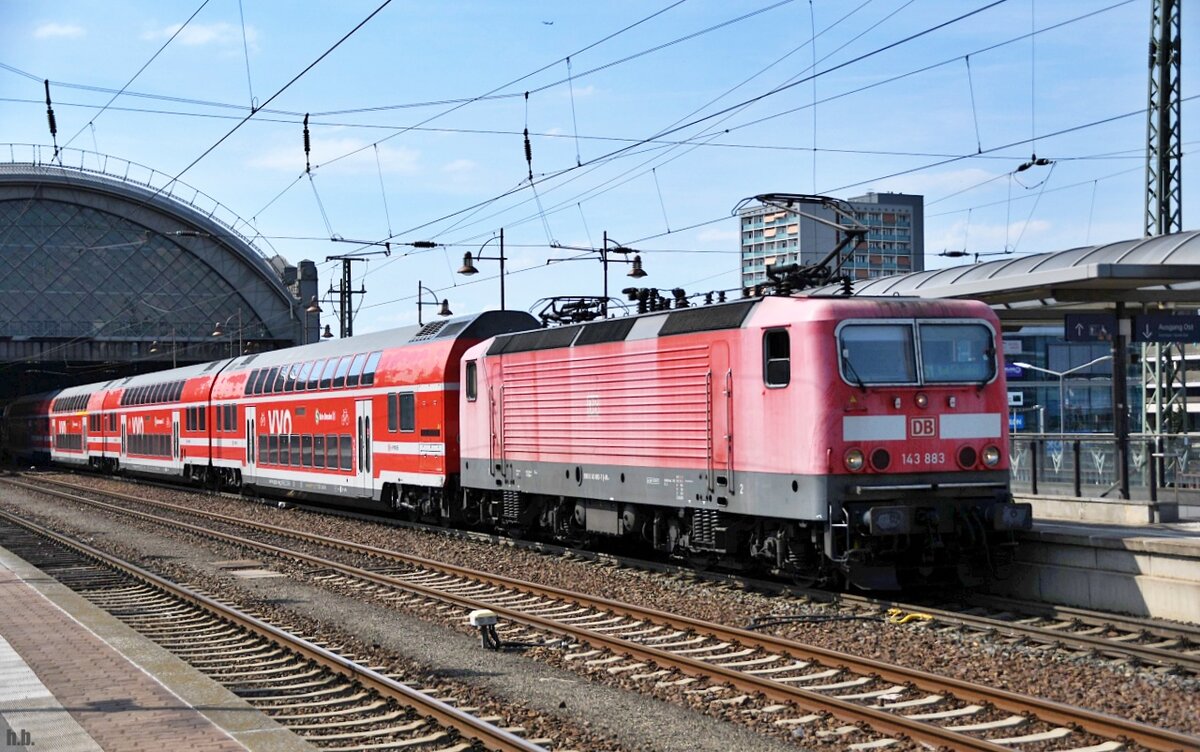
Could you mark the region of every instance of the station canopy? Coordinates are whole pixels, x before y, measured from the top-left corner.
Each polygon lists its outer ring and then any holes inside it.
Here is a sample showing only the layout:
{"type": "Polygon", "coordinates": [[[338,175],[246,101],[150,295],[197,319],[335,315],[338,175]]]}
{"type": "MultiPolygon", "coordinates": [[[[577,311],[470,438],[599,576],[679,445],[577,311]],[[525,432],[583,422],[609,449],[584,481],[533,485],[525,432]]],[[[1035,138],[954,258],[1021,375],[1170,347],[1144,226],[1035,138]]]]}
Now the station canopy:
{"type": "MultiPolygon", "coordinates": [[[[1116,303],[1124,303],[1128,312],[1188,310],[1200,309],[1200,231],[1191,231],[1031,255],[1008,255],[996,260],[854,282],[854,295],[977,299],[990,304],[1004,323],[1013,325],[1061,323],[1066,313],[1113,312],[1116,303]]],[[[811,291],[815,294],[837,294],[841,285],[830,285],[811,291]]]]}

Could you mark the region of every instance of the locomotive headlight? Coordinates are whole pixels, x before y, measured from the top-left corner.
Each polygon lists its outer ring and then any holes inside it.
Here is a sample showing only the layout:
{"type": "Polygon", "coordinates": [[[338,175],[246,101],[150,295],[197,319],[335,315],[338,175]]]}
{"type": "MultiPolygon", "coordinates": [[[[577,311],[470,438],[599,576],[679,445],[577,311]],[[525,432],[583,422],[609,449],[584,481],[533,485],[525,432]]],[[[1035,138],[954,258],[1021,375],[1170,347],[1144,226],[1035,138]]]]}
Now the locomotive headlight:
{"type": "Polygon", "coordinates": [[[990,446],[985,447],[982,453],[982,458],[985,465],[989,467],[994,467],[1000,462],[1001,456],[1000,450],[995,446],[988,445],[990,446]]]}
{"type": "Polygon", "coordinates": [[[928,396],[924,393],[917,393],[915,397],[915,404],[920,408],[926,408],[928,404],[928,396]]]}
{"type": "Polygon", "coordinates": [[[853,472],[858,472],[865,466],[865,457],[862,451],[856,448],[852,448],[846,452],[844,460],[847,468],[853,472]]]}

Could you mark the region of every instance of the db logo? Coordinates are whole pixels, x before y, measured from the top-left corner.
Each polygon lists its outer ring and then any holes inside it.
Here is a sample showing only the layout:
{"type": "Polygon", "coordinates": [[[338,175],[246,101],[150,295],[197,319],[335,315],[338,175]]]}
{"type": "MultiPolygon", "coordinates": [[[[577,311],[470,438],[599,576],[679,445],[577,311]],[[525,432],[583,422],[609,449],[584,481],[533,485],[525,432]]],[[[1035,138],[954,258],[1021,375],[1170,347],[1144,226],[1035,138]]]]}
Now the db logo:
{"type": "Polygon", "coordinates": [[[936,418],[932,417],[919,417],[917,418],[912,418],[910,422],[910,433],[912,437],[932,437],[936,435],[936,418]]]}

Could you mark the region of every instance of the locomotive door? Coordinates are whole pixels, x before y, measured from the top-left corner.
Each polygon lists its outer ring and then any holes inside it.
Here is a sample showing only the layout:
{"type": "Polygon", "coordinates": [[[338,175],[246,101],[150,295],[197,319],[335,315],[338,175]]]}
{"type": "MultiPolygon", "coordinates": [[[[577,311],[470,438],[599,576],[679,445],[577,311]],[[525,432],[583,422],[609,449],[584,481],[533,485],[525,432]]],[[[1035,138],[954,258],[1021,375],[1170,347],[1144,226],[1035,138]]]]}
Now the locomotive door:
{"type": "Polygon", "coordinates": [[[356,486],[362,496],[373,496],[373,456],[372,403],[370,399],[356,401],[356,413],[357,479],[356,486]]]}
{"type": "Polygon", "coordinates": [[[245,432],[244,463],[245,470],[243,475],[253,478],[256,464],[256,406],[245,406],[245,432]]]}
{"type": "Polygon", "coordinates": [[[715,342],[710,349],[710,369],[708,373],[708,418],[710,430],[708,439],[709,491],[719,494],[726,493],[733,495],[735,489],[733,475],[733,382],[729,359],[728,345],[723,342],[715,342]]]}
{"type": "Polygon", "coordinates": [[[499,476],[507,481],[510,469],[505,457],[504,433],[503,398],[503,359],[497,359],[496,370],[488,380],[499,386],[489,386],[489,423],[490,431],[489,448],[490,463],[489,472],[494,476],[499,476]]]}

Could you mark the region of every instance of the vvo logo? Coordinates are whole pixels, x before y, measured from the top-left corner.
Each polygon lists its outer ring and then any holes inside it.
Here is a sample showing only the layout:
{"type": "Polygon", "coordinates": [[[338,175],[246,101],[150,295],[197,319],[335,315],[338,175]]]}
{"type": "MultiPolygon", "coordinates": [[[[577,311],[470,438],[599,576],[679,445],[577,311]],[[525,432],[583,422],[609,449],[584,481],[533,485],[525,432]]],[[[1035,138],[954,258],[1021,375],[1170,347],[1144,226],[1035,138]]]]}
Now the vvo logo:
{"type": "Polygon", "coordinates": [[[290,411],[271,410],[267,413],[269,434],[290,434],[292,431],[292,416],[290,411]]]}
{"type": "Polygon", "coordinates": [[[916,417],[910,419],[910,435],[914,438],[925,438],[934,437],[937,432],[937,422],[936,417],[916,417]]]}

